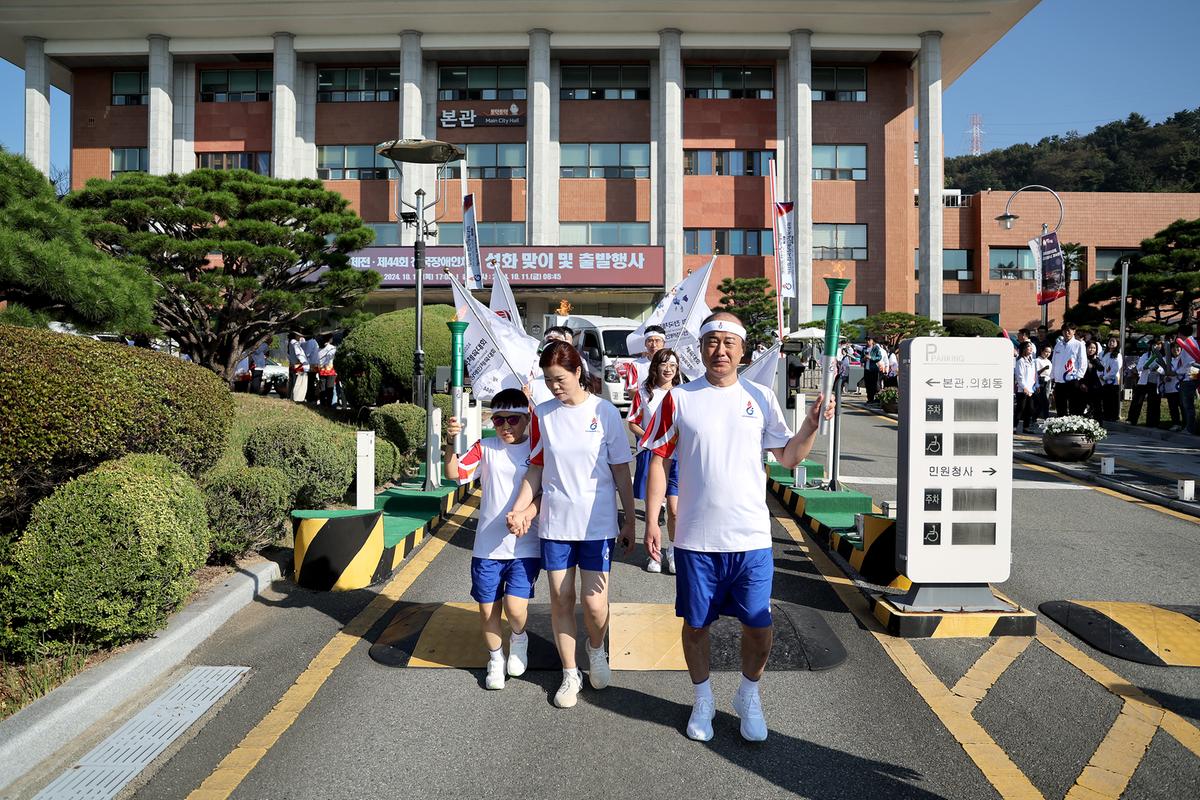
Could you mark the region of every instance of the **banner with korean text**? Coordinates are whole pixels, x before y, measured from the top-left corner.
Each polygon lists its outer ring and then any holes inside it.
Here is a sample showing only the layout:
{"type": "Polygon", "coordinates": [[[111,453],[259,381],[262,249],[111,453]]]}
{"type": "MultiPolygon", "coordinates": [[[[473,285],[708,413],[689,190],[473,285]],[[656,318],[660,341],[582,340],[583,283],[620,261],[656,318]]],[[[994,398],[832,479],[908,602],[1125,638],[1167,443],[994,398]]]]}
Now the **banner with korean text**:
{"type": "Polygon", "coordinates": [[[483,283],[477,225],[473,193],[468,193],[463,195],[463,244],[466,268],[464,285],[470,290],[474,290],[483,288],[483,283]]]}
{"type": "Polygon", "coordinates": [[[481,401],[487,401],[503,388],[522,388],[531,382],[538,373],[538,341],[526,335],[513,324],[493,313],[479,302],[455,280],[449,275],[458,319],[469,323],[464,338],[464,357],[474,396],[481,401]]]}
{"type": "Polygon", "coordinates": [[[1055,300],[1066,296],[1066,277],[1063,253],[1056,232],[1050,232],[1029,241],[1029,246],[1034,256],[1035,266],[1036,301],[1038,305],[1046,305],[1055,300]]]}

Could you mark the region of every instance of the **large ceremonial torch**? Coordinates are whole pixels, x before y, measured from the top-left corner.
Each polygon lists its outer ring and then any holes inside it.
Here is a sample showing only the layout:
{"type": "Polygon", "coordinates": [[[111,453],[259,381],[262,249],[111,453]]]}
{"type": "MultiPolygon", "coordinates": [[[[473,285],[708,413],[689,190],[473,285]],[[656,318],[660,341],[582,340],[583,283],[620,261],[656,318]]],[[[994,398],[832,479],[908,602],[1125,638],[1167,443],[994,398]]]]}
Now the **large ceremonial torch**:
{"type": "MultiPolygon", "coordinates": [[[[825,277],[829,295],[826,310],[824,349],[822,360],[823,373],[822,378],[822,394],[826,404],[833,398],[834,386],[838,368],[837,347],[839,341],[844,292],[850,282],[849,278],[835,277],[825,277]]],[[[831,422],[825,419],[823,413],[820,418],[820,433],[826,436],[829,432],[831,422]]]]}
{"type": "Polygon", "coordinates": [[[464,336],[469,325],[468,321],[455,320],[447,322],[452,338],[452,369],[451,388],[453,413],[462,428],[455,442],[455,452],[459,455],[463,455],[466,445],[466,435],[465,416],[463,406],[464,336]]]}

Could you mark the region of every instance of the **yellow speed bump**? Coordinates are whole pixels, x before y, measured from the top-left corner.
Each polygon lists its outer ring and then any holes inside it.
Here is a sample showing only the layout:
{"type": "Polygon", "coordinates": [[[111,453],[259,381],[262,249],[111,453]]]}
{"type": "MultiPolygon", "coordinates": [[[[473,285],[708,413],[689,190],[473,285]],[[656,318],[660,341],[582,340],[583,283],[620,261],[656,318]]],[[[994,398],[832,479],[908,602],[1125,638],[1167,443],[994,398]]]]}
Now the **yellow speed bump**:
{"type": "Polygon", "coordinates": [[[1132,602],[1076,600],[1047,602],[1038,609],[1094,648],[1124,659],[1157,666],[1181,666],[1200,667],[1200,606],[1174,606],[1132,602]]]}

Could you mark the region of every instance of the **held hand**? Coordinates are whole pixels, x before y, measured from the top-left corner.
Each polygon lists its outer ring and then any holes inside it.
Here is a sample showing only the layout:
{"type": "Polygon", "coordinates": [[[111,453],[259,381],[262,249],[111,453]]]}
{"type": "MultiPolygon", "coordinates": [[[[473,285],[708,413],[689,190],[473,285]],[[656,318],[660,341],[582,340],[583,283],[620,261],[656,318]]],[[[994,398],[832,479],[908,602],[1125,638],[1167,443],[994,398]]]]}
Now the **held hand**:
{"type": "Polygon", "coordinates": [[[446,426],[446,430],[447,438],[451,440],[455,439],[459,435],[460,435],[463,429],[462,423],[456,417],[449,417],[446,426]]]}
{"type": "Polygon", "coordinates": [[[822,417],[826,420],[832,420],[835,410],[835,404],[832,399],[826,403],[823,394],[819,394],[806,415],[805,422],[812,430],[817,428],[822,417]]]}
{"type": "Polygon", "coordinates": [[[515,536],[519,538],[527,533],[530,527],[532,516],[523,511],[513,511],[506,515],[506,524],[510,532],[515,536]]]}
{"type": "Polygon", "coordinates": [[[636,547],[636,536],[634,519],[630,516],[622,525],[620,533],[618,538],[618,542],[621,546],[623,554],[628,554],[636,547]]]}
{"type": "Polygon", "coordinates": [[[661,562],[661,530],[656,520],[652,521],[648,521],[646,527],[644,539],[644,544],[648,555],[655,561],[661,562]]]}

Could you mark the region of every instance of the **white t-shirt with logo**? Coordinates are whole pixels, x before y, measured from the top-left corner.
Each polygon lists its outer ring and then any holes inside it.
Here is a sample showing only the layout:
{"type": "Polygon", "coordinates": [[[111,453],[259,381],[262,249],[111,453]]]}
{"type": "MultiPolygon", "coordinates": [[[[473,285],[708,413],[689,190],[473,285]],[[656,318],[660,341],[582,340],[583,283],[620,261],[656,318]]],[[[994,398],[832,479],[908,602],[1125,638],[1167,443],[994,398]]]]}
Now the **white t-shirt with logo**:
{"type": "Polygon", "coordinates": [[[630,390],[643,385],[648,375],[648,371],[651,363],[650,359],[644,356],[640,356],[627,364],[626,385],[630,390]]]}
{"type": "Polygon", "coordinates": [[[572,407],[556,399],[537,405],[531,425],[531,464],[543,467],[541,509],[539,519],[539,529],[544,539],[565,541],[595,541],[615,538],[619,532],[615,483],[609,466],[632,462],[625,426],[618,409],[609,402],[590,394],[581,404],[572,407]]]}
{"type": "Polygon", "coordinates": [[[494,559],[537,558],[540,554],[537,520],[533,521],[528,532],[520,538],[508,532],[506,517],[518,494],[521,481],[530,463],[531,444],[529,439],[519,444],[507,444],[497,437],[478,441],[459,460],[459,483],[466,483],[479,475],[482,495],[473,550],[473,557],[494,559]]]}
{"type": "Polygon", "coordinates": [[[676,458],[679,474],[679,504],[675,545],[685,550],[707,552],[743,552],[771,547],[770,517],[766,502],[766,484],[762,450],[785,446],[792,435],[771,389],[741,379],[730,387],[716,387],[703,377],[670,390],[647,428],[642,446],[665,458],[676,458]]]}

